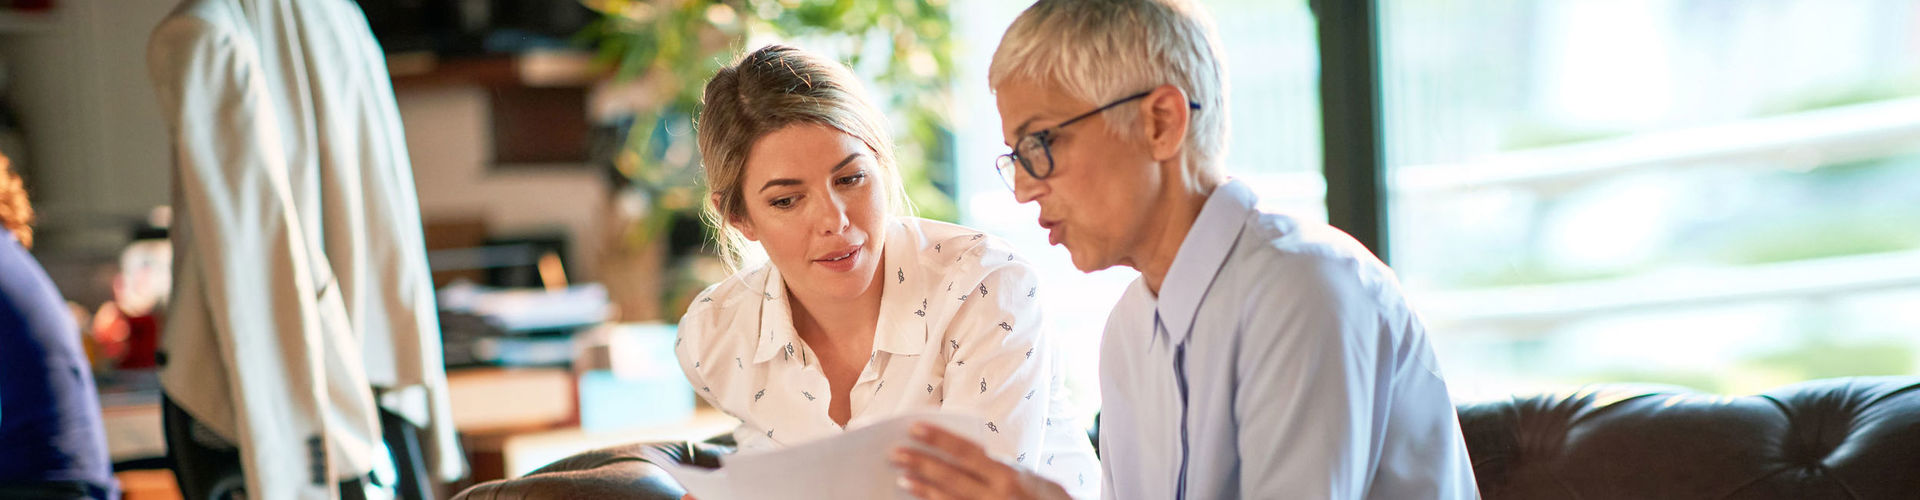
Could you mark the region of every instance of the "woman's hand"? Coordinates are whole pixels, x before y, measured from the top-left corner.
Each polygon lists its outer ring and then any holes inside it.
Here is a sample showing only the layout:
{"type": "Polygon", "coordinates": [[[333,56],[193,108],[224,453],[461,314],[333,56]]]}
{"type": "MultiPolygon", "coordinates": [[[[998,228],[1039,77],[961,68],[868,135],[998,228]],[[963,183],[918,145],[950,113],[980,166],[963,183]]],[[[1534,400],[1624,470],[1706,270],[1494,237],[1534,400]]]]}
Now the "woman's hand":
{"type": "Polygon", "coordinates": [[[927,423],[918,423],[911,430],[912,437],[920,443],[946,454],[951,460],[911,447],[898,447],[890,455],[891,464],[902,472],[900,486],[918,498],[931,500],[991,498],[1001,499],[1066,500],[1071,499],[1062,487],[1027,470],[1009,466],[988,456],[980,446],[964,438],[927,423]]]}

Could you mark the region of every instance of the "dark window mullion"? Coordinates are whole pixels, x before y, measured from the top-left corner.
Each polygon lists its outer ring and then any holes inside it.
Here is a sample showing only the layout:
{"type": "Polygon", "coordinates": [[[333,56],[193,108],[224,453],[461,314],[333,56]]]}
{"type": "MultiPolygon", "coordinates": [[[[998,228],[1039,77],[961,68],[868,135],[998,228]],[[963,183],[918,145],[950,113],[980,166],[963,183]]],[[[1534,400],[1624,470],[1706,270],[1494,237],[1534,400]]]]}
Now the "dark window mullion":
{"type": "Polygon", "coordinates": [[[1381,86],[1377,9],[1373,0],[1309,0],[1317,25],[1323,152],[1323,173],[1326,184],[1326,203],[1329,223],[1350,234],[1384,261],[1388,259],[1386,193],[1381,104],[1381,86]]]}

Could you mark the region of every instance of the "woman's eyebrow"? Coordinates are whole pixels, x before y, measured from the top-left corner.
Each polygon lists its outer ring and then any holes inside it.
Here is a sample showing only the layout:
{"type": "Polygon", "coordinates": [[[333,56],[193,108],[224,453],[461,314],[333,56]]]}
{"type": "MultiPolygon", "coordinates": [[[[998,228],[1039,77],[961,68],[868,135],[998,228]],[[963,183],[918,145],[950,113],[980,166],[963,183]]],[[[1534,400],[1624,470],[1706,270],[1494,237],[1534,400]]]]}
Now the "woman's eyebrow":
{"type": "MultiPolygon", "coordinates": [[[[780,186],[800,185],[804,183],[800,179],[786,178],[772,179],[765,183],[760,191],[763,192],[771,187],[780,186]]],[[[856,152],[849,155],[834,166],[829,173],[836,173],[852,163],[854,160],[863,155],[863,153],[856,152]]]]}

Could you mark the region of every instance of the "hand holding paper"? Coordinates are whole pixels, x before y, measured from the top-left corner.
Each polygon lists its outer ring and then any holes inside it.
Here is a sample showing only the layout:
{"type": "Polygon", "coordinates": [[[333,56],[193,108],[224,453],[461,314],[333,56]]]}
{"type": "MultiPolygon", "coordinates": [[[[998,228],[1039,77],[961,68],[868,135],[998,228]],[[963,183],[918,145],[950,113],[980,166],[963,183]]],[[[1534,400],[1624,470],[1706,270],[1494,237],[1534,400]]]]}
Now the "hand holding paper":
{"type": "Polygon", "coordinates": [[[914,498],[900,488],[900,473],[889,465],[889,454],[898,448],[918,446],[909,435],[916,423],[942,429],[944,435],[981,440],[986,420],[949,413],[922,413],[898,417],[849,431],[841,435],[775,451],[742,454],[723,458],[721,469],[707,469],[671,463],[657,464],[679,482],[689,495],[705,500],[780,498],[799,500],[814,499],[875,499],[914,498]]]}
{"type": "Polygon", "coordinates": [[[932,500],[991,498],[1001,499],[1069,500],[1070,496],[1061,486],[1037,475],[1031,471],[1010,466],[989,456],[976,442],[933,425],[916,424],[909,430],[915,445],[896,447],[889,455],[890,463],[901,472],[900,487],[917,498],[932,500]]]}

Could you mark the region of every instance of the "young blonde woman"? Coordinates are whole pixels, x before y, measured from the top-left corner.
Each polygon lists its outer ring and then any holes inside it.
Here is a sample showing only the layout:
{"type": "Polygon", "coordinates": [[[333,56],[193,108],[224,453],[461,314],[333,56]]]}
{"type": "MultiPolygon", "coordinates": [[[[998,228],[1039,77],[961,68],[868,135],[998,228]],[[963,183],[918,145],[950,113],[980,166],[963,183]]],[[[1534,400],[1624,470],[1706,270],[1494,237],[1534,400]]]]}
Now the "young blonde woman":
{"type": "Polygon", "coordinates": [[[904,215],[905,199],[885,121],[864,96],[857,79],[841,64],[791,47],[774,45],[755,50],[708,82],[698,123],[699,144],[709,188],[708,220],[721,232],[721,251],[736,265],[749,244],[763,249],[768,261],[745,269],[701,293],[680,323],[677,351],[684,372],[701,398],[743,421],[734,434],[741,451],[770,449],[827,437],[900,414],[929,410],[958,411],[986,419],[987,450],[1006,463],[1028,468],[1086,497],[1098,497],[1098,467],[1084,429],[1064,414],[1064,399],[1040,308],[1036,271],[1004,242],[973,229],[904,215]]]}

